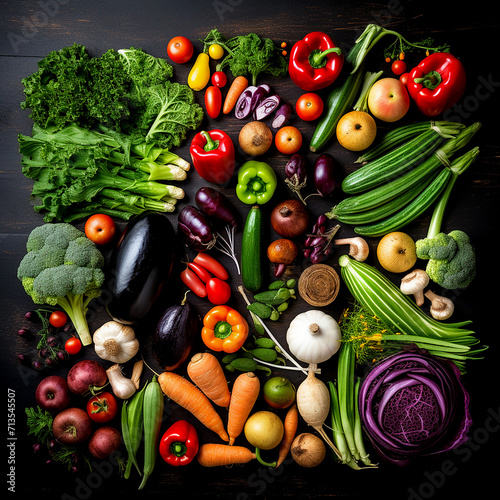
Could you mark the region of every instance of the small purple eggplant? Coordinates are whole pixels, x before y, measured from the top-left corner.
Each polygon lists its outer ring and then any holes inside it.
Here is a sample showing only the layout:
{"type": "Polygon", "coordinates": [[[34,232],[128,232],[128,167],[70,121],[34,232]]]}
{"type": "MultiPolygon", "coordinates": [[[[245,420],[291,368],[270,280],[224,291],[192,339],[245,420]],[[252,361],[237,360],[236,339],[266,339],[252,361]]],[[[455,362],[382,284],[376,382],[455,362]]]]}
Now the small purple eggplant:
{"type": "Polygon", "coordinates": [[[285,173],[286,175],[285,182],[288,186],[299,198],[305,205],[307,203],[301,194],[301,189],[304,188],[307,182],[307,170],[306,159],[303,155],[296,153],[290,158],[285,167],[285,173]]]}
{"type": "Polygon", "coordinates": [[[235,228],[238,226],[236,211],[231,204],[228,198],[218,190],[211,187],[202,187],[197,192],[195,196],[195,201],[199,210],[209,217],[212,217],[228,224],[235,228]]]}
{"type": "Polygon", "coordinates": [[[216,237],[213,233],[210,223],[204,214],[195,207],[187,205],[181,210],[178,216],[178,224],[179,232],[182,233],[186,245],[191,248],[198,251],[204,251],[213,247],[216,242],[216,237]]]}
{"type": "Polygon", "coordinates": [[[321,196],[326,197],[332,194],[334,190],[338,187],[339,183],[337,176],[337,167],[334,159],[329,153],[324,153],[316,159],[314,167],[314,184],[317,191],[321,196]]]}

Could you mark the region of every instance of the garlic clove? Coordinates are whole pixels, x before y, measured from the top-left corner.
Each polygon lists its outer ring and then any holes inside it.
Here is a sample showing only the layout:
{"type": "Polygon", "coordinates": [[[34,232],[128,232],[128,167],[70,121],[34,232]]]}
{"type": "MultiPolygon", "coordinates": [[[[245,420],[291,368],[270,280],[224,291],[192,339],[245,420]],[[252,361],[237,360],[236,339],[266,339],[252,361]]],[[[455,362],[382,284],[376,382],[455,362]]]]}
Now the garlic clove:
{"type": "Polygon", "coordinates": [[[136,392],[137,388],[133,381],[130,379],[125,377],[122,372],[119,364],[115,364],[106,370],[109,382],[112,388],[113,392],[115,396],[121,399],[128,399],[136,392]]]}

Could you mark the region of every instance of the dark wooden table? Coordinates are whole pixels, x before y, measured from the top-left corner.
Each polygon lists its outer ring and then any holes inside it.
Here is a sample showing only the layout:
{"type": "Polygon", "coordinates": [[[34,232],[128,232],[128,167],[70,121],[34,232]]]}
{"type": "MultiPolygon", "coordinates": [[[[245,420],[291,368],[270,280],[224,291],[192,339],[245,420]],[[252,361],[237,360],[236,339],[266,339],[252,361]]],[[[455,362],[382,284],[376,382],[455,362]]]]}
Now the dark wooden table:
{"type": "MultiPolygon", "coordinates": [[[[471,319],[480,338],[490,347],[483,361],[472,363],[463,381],[471,395],[472,426],[469,442],[453,452],[431,459],[421,465],[402,470],[382,466],[376,470],[356,472],[334,463],[330,456],[317,469],[302,469],[290,461],[274,472],[255,463],[229,468],[203,469],[196,464],[175,471],[160,460],[142,496],[160,498],[171,495],[219,498],[323,498],[336,496],[365,498],[426,499],[453,495],[461,499],[496,486],[496,454],[500,441],[500,399],[497,384],[498,339],[496,318],[498,263],[490,253],[497,228],[499,146],[497,121],[499,76],[495,50],[499,26],[498,17],[481,3],[462,10],[458,4],[428,3],[413,1],[361,2],[298,1],[276,2],[231,0],[174,2],[154,0],[112,2],[107,0],[81,2],[57,0],[21,1],[1,1],[0,46],[1,211],[0,224],[2,297],[0,302],[2,342],[1,375],[4,413],[14,418],[4,430],[4,474],[14,467],[15,495],[57,498],[106,498],[136,491],[137,478],[126,481],[107,469],[77,475],[46,465],[32,451],[33,440],[27,436],[24,408],[35,404],[34,390],[43,375],[17,363],[17,354],[33,347],[31,342],[17,337],[16,331],[27,324],[23,315],[34,306],[16,278],[16,269],[24,253],[28,233],[42,222],[42,216],[34,212],[30,198],[32,182],[22,176],[16,134],[32,132],[28,111],[19,109],[23,96],[22,78],[36,71],[38,61],[51,51],[79,42],[97,57],[109,48],[140,47],[155,56],[166,57],[166,44],[174,35],[185,35],[193,41],[197,52],[202,47],[198,40],[216,26],[227,36],[252,32],[291,44],[313,30],[327,31],[340,45],[350,46],[369,22],[396,30],[413,42],[429,36],[451,44],[452,51],[463,60],[469,77],[464,99],[453,109],[453,119],[468,124],[481,120],[483,128],[473,141],[482,151],[474,165],[457,183],[445,217],[443,230],[459,228],[467,232],[476,246],[478,259],[477,277],[469,288],[455,295],[456,319],[471,319]],[[13,431],[15,440],[9,440],[9,429],[13,431]]],[[[291,195],[282,181],[287,158],[272,148],[265,158],[276,171],[281,182],[273,201],[264,207],[267,220],[274,201],[291,195]]],[[[194,203],[194,194],[204,183],[193,170],[184,184],[186,198],[169,218],[174,225],[181,206],[194,203]]],[[[311,308],[299,298],[272,328],[282,341],[288,324],[296,314],[311,308]]],[[[301,91],[288,79],[269,78],[264,80],[293,104],[301,91]]],[[[325,150],[334,156],[346,174],[353,169],[354,154],[349,154],[333,140],[325,150]]],[[[205,119],[203,127],[221,127],[236,141],[241,123],[231,116],[215,120],[205,119]]],[[[426,214],[405,229],[415,240],[425,235],[430,215],[426,214]]],[[[337,192],[331,200],[313,198],[309,209],[316,216],[328,209],[342,195],[337,192]]],[[[336,301],[324,310],[338,318],[349,297],[344,285],[336,301]]],[[[294,120],[304,135],[304,152],[312,162],[316,156],[306,148],[314,125],[294,120]]],[[[374,69],[390,70],[383,60],[383,41],[369,58],[374,69]]],[[[249,209],[234,197],[234,179],[222,191],[233,200],[243,218],[249,209]]],[[[173,403],[166,414],[164,427],[175,418],[191,418],[173,403]]],[[[110,318],[96,306],[90,321],[92,331],[110,318]]],[[[297,277],[309,263],[299,258],[286,274],[297,277]]],[[[240,281],[230,260],[221,255],[221,260],[231,271],[231,282],[235,290],[240,281]]],[[[175,80],[184,83],[191,65],[175,66],[175,80]]],[[[335,376],[335,360],[324,365],[324,380],[335,376]]],[[[374,252],[378,239],[368,238],[372,252],[367,262],[379,266],[374,252]]],[[[210,308],[206,301],[191,299],[201,315],[210,308]]],[[[241,297],[235,291],[230,303],[238,308],[245,308],[241,297]]],[[[176,152],[189,161],[188,140],[176,152]]],[[[339,248],[327,262],[338,269],[339,248]]],[[[267,224],[265,236],[269,242],[277,236],[267,224]]],[[[420,119],[413,107],[404,121],[420,119]]],[[[64,375],[71,365],[67,363],[53,372],[64,375]]],[[[341,235],[354,235],[351,227],[343,225],[341,235]]],[[[80,357],[96,357],[91,346],[80,357]]],[[[200,429],[201,440],[214,438],[200,429]]],[[[203,93],[197,93],[197,101],[203,104],[203,93]]],[[[237,250],[240,246],[241,231],[237,233],[237,250]]],[[[139,330],[145,340],[151,332],[139,330]]],[[[290,377],[300,384],[300,374],[290,377]]],[[[240,150],[237,161],[245,161],[240,150]]],[[[402,276],[388,276],[397,282],[402,276]]],[[[390,128],[379,123],[381,131],[390,128]]],[[[117,221],[121,230],[125,223],[117,221]]]]}

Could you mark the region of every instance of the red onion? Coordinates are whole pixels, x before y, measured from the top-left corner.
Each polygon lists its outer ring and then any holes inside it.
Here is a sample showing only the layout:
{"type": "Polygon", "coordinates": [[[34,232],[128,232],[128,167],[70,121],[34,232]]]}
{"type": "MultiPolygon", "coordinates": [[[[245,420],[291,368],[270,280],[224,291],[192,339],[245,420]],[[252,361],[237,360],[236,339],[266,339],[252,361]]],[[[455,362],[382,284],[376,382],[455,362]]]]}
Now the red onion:
{"type": "Polygon", "coordinates": [[[290,199],[277,204],[271,213],[271,225],[276,233],[286,238],[292,238],[305,233],[309,225],[310,219],[310,215],[303,203],[298,200],[290,199]]]}

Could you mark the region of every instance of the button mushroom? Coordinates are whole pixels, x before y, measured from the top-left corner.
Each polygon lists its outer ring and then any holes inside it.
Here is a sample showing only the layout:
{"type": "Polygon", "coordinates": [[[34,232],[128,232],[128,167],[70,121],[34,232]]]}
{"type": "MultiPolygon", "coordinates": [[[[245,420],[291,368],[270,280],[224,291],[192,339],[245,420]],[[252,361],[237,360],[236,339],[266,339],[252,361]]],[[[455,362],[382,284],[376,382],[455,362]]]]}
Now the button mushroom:
{"type": "Polygon", "coordinates": [[[367,243],[363,238],[359,237],[353,237],[351,238],[343,238],[334,240],[333,244],[338,246],[347,244],[350,246],[349,251],[349,255],[358,261],[364,261],[368,257],[369,251],[369,247],[367,243]]]}
{"type": "Polygon", "coordinates": [[[436,294],[430,290],[427,290],[424,294],[431,302],[430,312],[432,317],[437,320],[445,320],[449,318],[453,314],[454,310],[454,304],[452,300],[446,297],[440,296],[436,294]]]}
{"type": "Polygon", "coordinates": [[[415,298],[417,306],[423,305],[424,301],[424,295],[423,291],[429,282],[429,277],[425,271],[419,269],[415,269],[404,277],[403,277],[401,281],[400,288],[403,293],[407,295],[413,294],[415,298]]]}
{"type": "Polygon", "coordinates": [[[291,264],[294,261],[298,254],[298,248],[294,242],[285,238],[284,238],[273,241],[268,247],[267,252],[268,259],[274,264],[274,275],[277,279],[284,273],[286,266],[291,264]]]}

